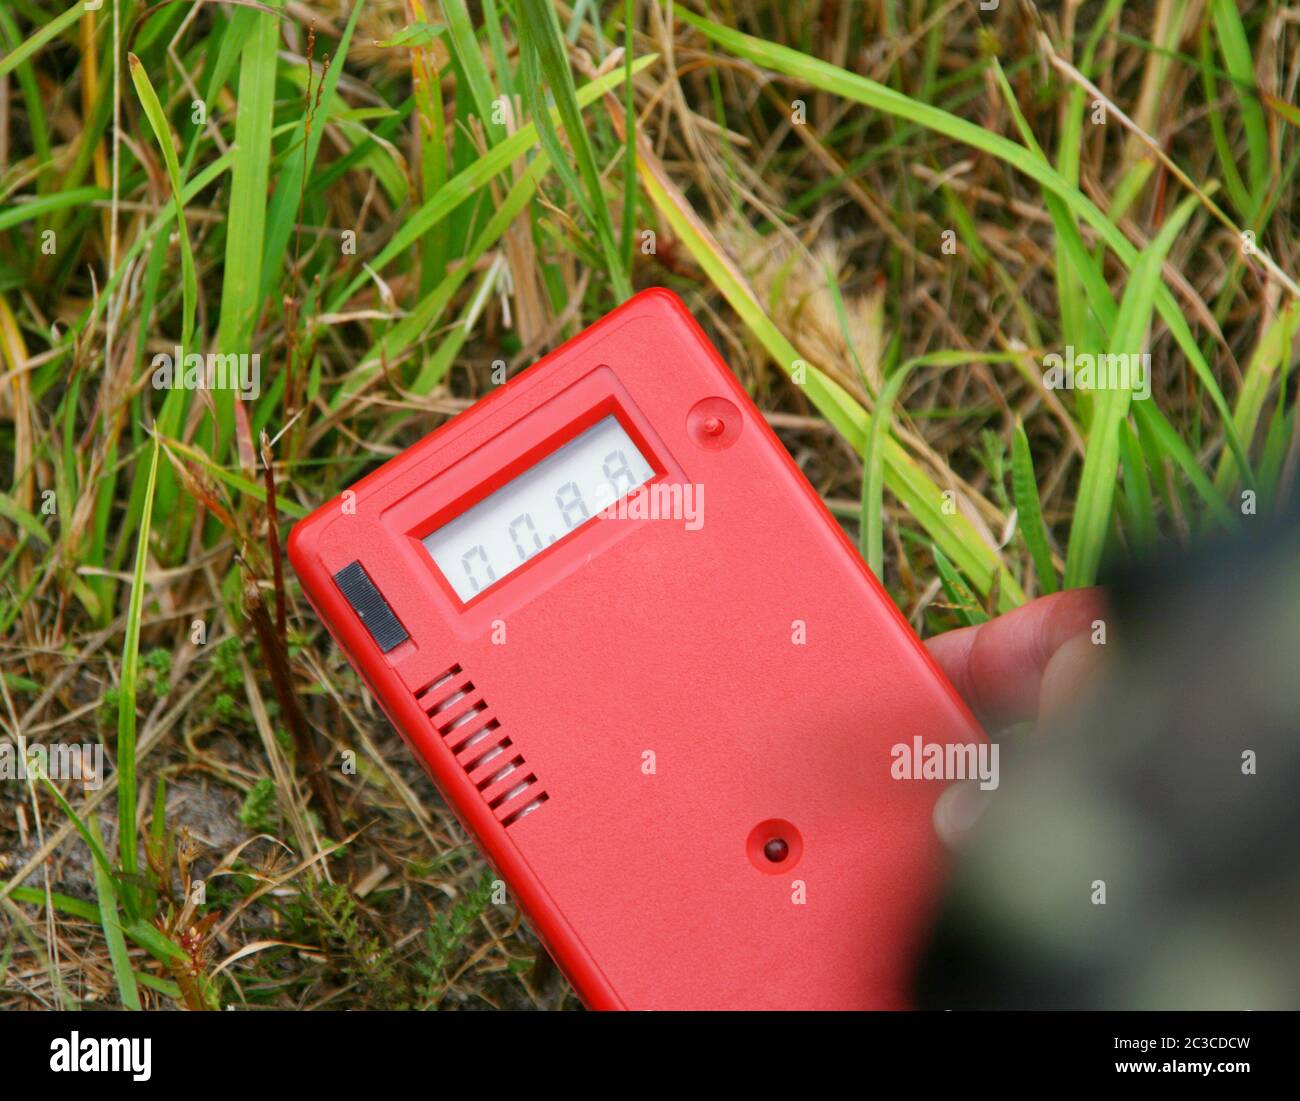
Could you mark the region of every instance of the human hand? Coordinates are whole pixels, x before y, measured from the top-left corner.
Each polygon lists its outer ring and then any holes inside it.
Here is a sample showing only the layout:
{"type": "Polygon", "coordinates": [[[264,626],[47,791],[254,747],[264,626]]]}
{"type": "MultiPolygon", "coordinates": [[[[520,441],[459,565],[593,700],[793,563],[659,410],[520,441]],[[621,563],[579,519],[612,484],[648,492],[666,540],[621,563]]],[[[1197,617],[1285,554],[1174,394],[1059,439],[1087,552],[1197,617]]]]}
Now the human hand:
{"type": "MultiPolygon", "coordinates": [[[[1087,588],[1048,595],[980,625],[954,630],[926,641],[929,652],[980,721],[990,732],[1024,720],[1048,721],[1073,702],[1088,682],[1095,678],[1105,650],[1092,642],[1093,623],[1106,617],[1105,601],[1101,589],[1087,588]]],[[[950,785],[936,802],[934,817],[936,832],[951,846],[959,843],[976,821],[989,793],[970,782],[950,785]]]]}

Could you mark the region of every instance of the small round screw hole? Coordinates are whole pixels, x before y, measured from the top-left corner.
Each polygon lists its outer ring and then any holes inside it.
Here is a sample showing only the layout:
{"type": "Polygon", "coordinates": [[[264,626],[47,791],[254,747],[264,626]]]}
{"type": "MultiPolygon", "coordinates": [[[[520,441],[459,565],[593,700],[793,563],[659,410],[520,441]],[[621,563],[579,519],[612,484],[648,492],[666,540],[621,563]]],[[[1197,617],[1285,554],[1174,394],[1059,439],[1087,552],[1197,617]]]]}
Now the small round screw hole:
{"type": "Polygon", "coordinates": [[[734,445],[742,434],[743,418],[741,411],[733,402],[721,397],[715,396],[701,399],[691,406],[686,415],[686,427],[690,440],[698,447],[709,452],[722,451],[734,445]]]}
{"type": "Polygon", "coordinates": [[[788,820],[777,818],[770,818],[757,823],[749,832],[745,844],[746,857],[760,873],[771,876],[785,876],[801,862],[804,852],[804,841],[798,828],[788,820]]]}

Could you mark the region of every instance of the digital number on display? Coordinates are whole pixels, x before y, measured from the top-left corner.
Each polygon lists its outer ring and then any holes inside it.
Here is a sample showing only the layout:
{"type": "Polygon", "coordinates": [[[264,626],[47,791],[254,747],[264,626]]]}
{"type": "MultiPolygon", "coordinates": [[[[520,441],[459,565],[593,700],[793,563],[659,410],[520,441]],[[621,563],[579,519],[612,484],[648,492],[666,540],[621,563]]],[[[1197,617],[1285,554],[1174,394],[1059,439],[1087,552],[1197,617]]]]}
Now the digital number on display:
{"type": "Polygon", "coordinates": [[[599,512],[652,479],[655,472],[614,415],[609,415],[422,540],[425,547],[462,602],[469,600],[509,575],[538,553],[590,520],[599,512]]]}

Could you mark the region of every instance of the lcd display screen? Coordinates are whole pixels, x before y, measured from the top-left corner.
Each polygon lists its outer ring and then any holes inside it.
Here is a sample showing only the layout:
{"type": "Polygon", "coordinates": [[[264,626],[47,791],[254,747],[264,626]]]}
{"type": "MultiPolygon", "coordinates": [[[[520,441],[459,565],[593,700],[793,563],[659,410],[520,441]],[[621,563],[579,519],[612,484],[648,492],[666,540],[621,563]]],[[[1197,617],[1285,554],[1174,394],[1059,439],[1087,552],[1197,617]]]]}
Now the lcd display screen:
{"type": "Polygon", "coordinates": [[[465,603],[509,575],[535,555],[595,517],[597,513],[654,478],[655,471],[615,416],[610,414],[423,539],[423,544],[460,599],[465,603]]]}

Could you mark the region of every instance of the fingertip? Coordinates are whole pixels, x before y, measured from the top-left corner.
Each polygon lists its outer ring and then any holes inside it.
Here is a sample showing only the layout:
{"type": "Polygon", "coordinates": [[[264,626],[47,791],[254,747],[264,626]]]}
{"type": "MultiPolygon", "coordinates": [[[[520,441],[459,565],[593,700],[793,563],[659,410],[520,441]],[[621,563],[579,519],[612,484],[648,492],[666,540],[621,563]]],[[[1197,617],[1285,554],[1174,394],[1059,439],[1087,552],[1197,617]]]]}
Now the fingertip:
{"type": "Polygon", "coordinates": [[[988,804],[990,792],[982,789],[976,780],[967,780],[950,784],[940,795],[934,806],[932,818],[936,834],[949,849],[957,849],[963,844],[988,804]]]}
{"type": "Polygon", "coordinates": [[[1058,718],[1077,705],[1087,686],[1096,679],[1104,658],[1104,649],[1094,643],[1090,633],[1077,633],[1069,638],[1056,649],[1044,668],[1040,685],[1039,708],[1039,724],[1058,718]]]}

